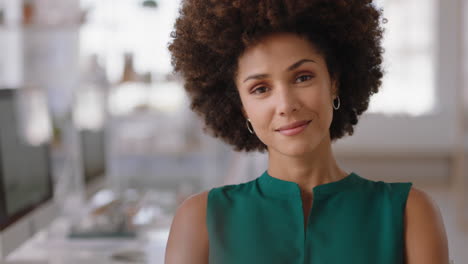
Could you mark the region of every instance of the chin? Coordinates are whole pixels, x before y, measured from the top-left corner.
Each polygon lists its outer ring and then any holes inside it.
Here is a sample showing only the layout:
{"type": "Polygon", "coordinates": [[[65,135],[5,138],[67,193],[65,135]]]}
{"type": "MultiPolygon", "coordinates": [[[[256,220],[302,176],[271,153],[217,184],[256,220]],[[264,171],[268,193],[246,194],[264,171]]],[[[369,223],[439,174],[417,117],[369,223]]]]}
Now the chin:
{"type": "MultiPolygon", "coordinates": [[[[315,147],[311,144],[289,144],[286,146],[282,146],[274,147],[273,149],[277,152],[287,156],[294,157],[300,157],[309,154],[313,152],[316,146],[315,147]]],[[[271,151],[271,147],[270,146],[269,151],[271,151]]]]}

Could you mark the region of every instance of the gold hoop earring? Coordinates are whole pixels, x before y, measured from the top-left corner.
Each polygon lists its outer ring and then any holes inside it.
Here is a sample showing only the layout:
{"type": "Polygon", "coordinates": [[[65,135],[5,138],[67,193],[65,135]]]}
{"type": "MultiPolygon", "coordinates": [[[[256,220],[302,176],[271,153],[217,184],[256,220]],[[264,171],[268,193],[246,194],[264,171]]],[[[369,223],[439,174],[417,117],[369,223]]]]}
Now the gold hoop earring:
{"type": "Polygon", "coordinates": [[[247,128],[251,134],[254,134],[253,127],[251,124],[251,123],[250,119],[246,119],[246,124],[247,128]]]}

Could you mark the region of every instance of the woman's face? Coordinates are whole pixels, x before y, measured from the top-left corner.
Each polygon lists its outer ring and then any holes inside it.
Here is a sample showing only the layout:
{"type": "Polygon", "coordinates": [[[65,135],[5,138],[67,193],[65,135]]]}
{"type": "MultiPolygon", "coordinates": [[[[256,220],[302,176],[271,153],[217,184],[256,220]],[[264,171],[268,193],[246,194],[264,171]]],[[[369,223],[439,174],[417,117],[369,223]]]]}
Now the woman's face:
{"type": "Polygon", "coordinates": [[[246,117],[250,120],[256,136],[267,146],[270,153],[277,152],[284,155],[293,156],[303,155],[314,151],[323,140],[329,140],[329,128],[332,122],[333,112],[332,102],[336,95],[336,86],[329,74],[325,59],[309,41],[294,34],[282,33],[268,36],[257,44],[247,49],[238,60],[238,70],[235,80],[243,106],[243,111],[246,117]]]}

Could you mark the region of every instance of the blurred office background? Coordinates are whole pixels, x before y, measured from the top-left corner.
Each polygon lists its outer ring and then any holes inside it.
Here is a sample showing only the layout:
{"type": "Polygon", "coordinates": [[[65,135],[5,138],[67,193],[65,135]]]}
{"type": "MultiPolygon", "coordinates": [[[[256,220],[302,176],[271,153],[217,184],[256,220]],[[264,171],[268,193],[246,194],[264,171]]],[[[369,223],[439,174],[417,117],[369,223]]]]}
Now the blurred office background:
{"type": "MultiPolygon", "coordinates": [[[[58,263],[163,263],[165,245],[172,217],[178,205],[190,195],[221,185],[239,183],[255,179],[267,168],[266,154],[233,152],[228,146],[204,134],[202,121],[190,111],[181,78],[173,74],[167,46],[181,0],[0,0],[0,256],[3,260],[58,263]]],[[[390,181],[410,181],[430,194],[441,210],[449,239],[450,258],[456,263],[468,263],[468,66],[468,3],[463,0],[379,0],[374,3],[383,8],[387,19],[384,43],[386,76],[381,91],[372,98],[369,111],[362,116],[353,136],[340,140],[333,146],[340,165],[368,179],[390,181]]]]}

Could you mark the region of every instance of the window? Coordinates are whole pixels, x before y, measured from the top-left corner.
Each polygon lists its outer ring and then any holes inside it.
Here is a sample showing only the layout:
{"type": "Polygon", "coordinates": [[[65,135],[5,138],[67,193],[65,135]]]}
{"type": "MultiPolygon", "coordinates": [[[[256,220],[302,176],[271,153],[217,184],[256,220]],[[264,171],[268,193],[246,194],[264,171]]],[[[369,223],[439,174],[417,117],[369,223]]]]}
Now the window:
{"type": "Polygon", "coordinates": [[[436,107],[435,88],[436,31],[437,25],[436,0],[414,0],[410,1],[392,0],[382,0],[375,3],[384,9],[383,15],[388,22],[384,24],[385,30],[383,45],[385,49],[384,64],[385,74],[380,92],[373,96],[370,104],[369,111],[374,113],[393,114],[405,114],[416,116],[432,113],[436,107]]]}
{"type": "Polygon", "coordinates": [[[387,24],[387,35],[384,44],[388,52],[385,59],[389,74],[385,77],[382,94],[377,94],[371,100],[371,110],[361,117],[353,136],[345,138],[337,142],[336,147],[337,152],[361,155],[363,153],[415,153],[450,154],[455,143],[456,133],[456,106],[457,90],[459,85],[457,77],[457,63],[459,59],[457,33],[460,26],[457,16],[457,5],[456,1],[433,0],[429,1],[421,0],[385,0],[377,1],[377,5],[381,5],[388,9],[385,14],[389,20],[387,24]]]}

